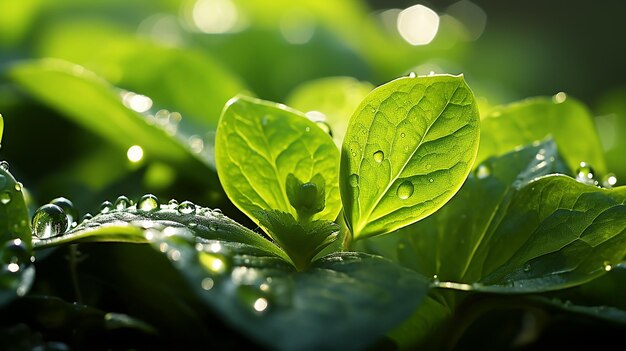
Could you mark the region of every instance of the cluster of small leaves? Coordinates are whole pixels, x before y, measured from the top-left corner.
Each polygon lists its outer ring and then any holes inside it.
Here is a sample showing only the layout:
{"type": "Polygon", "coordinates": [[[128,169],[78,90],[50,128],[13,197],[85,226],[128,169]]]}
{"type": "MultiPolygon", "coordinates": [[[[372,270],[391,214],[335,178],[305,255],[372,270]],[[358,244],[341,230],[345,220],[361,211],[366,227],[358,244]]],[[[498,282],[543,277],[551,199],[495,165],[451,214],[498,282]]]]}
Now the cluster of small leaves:
{"type": "MultiPolygon", "coordinates": [[[[170,153],[161,156],[165,161],[183,154],[192,162],[216,167],[221,185],[229,200],[259,226],[258,232],[247,228],[216,211],[187,202],[162,204],[150,196],[150,207],[127,199],[83,220],[44,237],[37,232],[41,221],[56,219],[38,217],[32,229],[39,238],[33,239],[21,186],[5,168],[1,169],[0,217],[3,270],[0,274],[0,305],[27,293],[33,278],[32,251],[79,243],[104,241],[146,244],[165,259],[203,307],[263,346],[281,349],[365,349],[387,334],[402,348],[429,341],[427,330],[440,330],[469,296],[463,292],[509,294],[558,293],[569,287],[582,287],[581,295],[597,293],[592,283],[619,266],[626,253],[626,188],[603,189],[570,177],[581,158],[606,171],[596,136],[587,129],[591,119],[578,102],[535,99],[497,109],[481,121],[477,104],[462,76],[401,77],[369,92],[370,86],[363,86],[364,94],[347,125],[343,122],[323,124],[288,106],[241,95],[228,101],[216,126],[214,160],[192,152],[175,137],[167,137],[170,153]],[[578,127],[590,134],[588,146],[570,142],[578,127]],[[565,117],[573,120],[571,127],[559,128],[565,117]]],[[[69,104],[67,98],[39,88],[34,77],[77,85],[106,97],[101,102],[113,109],[116,123],[144,131],[145,117],[122,107],[108,85],[89,74],[57,61],[16,66],[12,74],[30,92],[86,124],[82,109],[69,104]]],[[[525,297],[529,304],[590,314],[621,323],[625,320],[619,306],[607,313],[559,303],[559,298],[525,297]]],[[[159,149],[158,143],[168,132],[151,125],[141,135],[147,151],[159,149]]],[[[123,326],[154,333],[153,327],[125,316],[123,326]]],[[[306,106],[305,88],[295,100],[306,106]]],[[[114,128],[91,127],[114,135],[114,128]]]]}

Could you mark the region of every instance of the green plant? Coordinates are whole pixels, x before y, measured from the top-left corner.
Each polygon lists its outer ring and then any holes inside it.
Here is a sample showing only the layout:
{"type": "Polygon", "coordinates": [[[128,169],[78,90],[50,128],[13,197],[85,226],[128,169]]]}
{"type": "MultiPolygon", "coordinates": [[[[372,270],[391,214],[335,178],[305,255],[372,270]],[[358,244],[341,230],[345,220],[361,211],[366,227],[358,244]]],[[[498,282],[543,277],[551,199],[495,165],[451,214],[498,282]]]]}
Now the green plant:
{"type": "MultiPolygon", "coordinates": [[[[71,275],[76,288],[77,244],[92,242],[142,243],[154,249],[151,257],[166,257],[153,266],[163,270],[163,279],[178,283],[183,304],[211,312],[251,339],[255,345],[280,349],[362,349],[375,346],[385,335],[401,348],[454,346],[471,321],[493,307],[521,306],[540,310],[557,308],[623,322],[623,312],[568,304],[565,299],[584,299],[607,272],[621,272],[625,249],[626,187],[613,188],[609,174],[600,188],[597,173],[587,166],[571,171],[584,159],[606,173],[600,149],[585,109],[577,101],[530,100],[496,109],[481,121],[473,95],[462,76],[437,75],[409,76],[382,85],[365,96],[351,117],[339,152],[329,132],[342,124],[321,122],[286,106],[241,95],[228,101],[217,124],[214,160],[191,154],[173,138],[168,138],[168,158],[196,164],[198,160],[215,166],[226,196],[267,235],[246,228],[215,210],[188,201],[161,203],[154,195],[145,195],[135,203],[122,195],[113,202],[104,201],[98,214],[80,221],[71,201],[60,197],[37,209],[31,221],[21,185],[9,172],[7,163],[1,167],[0,221],[2,233],[1,305],[18,297],[36,306],[52,306],[79,319],[85,315],[60,301],[27,296],[38,264],[30,255],[69,244],[71,275]],[[575,142],[571,136],[585,134],[585,145],[575,142]],[[559,129],[565,118],[579,120],[559,129]],[[530,123],[526,116],[538,117],[543,123],[530,123]],[[580,285],[586,289],[566,290],[580,285]]],[[[158,149],[163,130],[141,122],[142,116],[118,105],[106,86],[84,72],[70,73],[58,63],[17,66],[12,73],[25,87],[80,119],[84,111],[72,109],[67,99],[40,89],[32,78],[59,79],[90,89],[116,111],[117,121],[135,126],[147,152],[158,149]]],[[[158,329],[130,316],[92,311],[95,317],[145,336],[159,333],[158,329]]],[[[150,268],[130,259],[131,253],[120,256],[123,269],[146,275],[150,268]]],[[[128,297],[135,302],[147,293],[142,287],[128,297]]],[[[143,283],[162,289],[154,277],[143,283]]],[[[156,296],[169,296],[166,291],[155,290],[156,296]]],[[[124,144],[113,132],[106,132],[124,144]]]]}

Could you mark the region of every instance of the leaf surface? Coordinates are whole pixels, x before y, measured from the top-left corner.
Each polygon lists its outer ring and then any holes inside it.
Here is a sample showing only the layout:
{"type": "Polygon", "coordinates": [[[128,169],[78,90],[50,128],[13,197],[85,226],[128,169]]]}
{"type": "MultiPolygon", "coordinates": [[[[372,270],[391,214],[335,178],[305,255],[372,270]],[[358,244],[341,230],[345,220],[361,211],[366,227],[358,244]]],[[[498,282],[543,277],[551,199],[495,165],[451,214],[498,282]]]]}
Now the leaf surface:
{"type": "Polygon", "coordinates": [[[370,345],[409,315],[425,297],[429,283],[417,274],[380,257],[363,253],[345,252],[332,254],[315,261],[308,270],[298,272],[268,240],[265,246],[257,240],[266,240],[226,218],[207,209],[196,207],[194,212],[182,214],[167,205],[163,205],[157,210],[148,213],[132,207],[100,214],[81,224],[64,236],[35,243],[36,248],[87,241],[110,241],[128,235],[140,238],[167,257],[207,306],[227,321],[262,344],[274,349],[288,350],[351,349],[362,349],[370,345]]]}
{"type": "Polygon", "coordinates": [[[355,238],[364,237],[390,232],[417,221],[433,213],[446,203],[460,188],[471,168],[478,148],[479,120],[478,110],[472,93],[462,76],[436,76],[400,78],[377,88],[368,95],[356,110],[349,124],[342,150],[340,182],[346,220],[353,232],[355,238]]]}
{"type": "Polygon", "coordinates": [[[288,191],[288,178],[292,175],[298,180],[297,184],[310,183],[314,179],[322,178],[324,182],[316,182],[325,186],[322,210],[313,214],[312,219],[335,220],[341,208],[338,187],[339,152],[328,135],[302,114],[283,105],[242,96],[233,99],[229,102],[223,112],[216,135],[216,158],[219,178],[226,193],[233,203],[259,225],[262,211],[277,210],[292,214],[294,218],[298,218],[298,211],[292,205],[288,191]]]}

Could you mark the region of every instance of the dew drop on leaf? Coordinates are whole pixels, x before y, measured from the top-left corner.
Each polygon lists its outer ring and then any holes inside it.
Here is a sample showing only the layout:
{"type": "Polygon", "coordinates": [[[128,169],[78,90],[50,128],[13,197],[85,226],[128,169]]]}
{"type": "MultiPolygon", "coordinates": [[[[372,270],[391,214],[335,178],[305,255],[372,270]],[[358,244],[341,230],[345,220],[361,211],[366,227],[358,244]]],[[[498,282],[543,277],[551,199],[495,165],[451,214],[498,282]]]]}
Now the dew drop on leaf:
{"type": "Polygon", "coordinates": [[[170,205],[172,207],[177,207],[179,203],[178,202],[178,201],[174,199],[170,199],[172,200],[169,200],[168,205],[170,205]]]}
{"type": "Polygon", "coordinates": [[[414,187],[411,181],[404,181],[404,182],[400,184],[397,190],[397,195],[400,199],[404,200],[409,198],[413,194],[414,190],[414,187]]]}
{"type": "Polygon", "coordinates": [[[375,152],[374,152],[373,156],[374,160],[378,163],[381,163],[384,159],[384,155],[383,151],[379,150],[375,152]]]}
{"type": "Polygon", "coordinates": [[[35,213],[32,220],[32,226],[34,233],[34,235],[41,239],[50,238],[64,233],[68,227],[68,222],[66,214],[61,207],[53,204],[47,204],[40,207],[35,213]]]}
{"type": "Polygon", "coordinates": [[[158,209],[159,205],[158,200],[156,196],[151,194],[145,194],[145,195],[141,197],[138,203],[138,209],[145,212],[151,212],[157,209],[158,209]]]}
{"type": "Polygon", "coordinates": [[[604,270],[608,272],[612,270],[612,266],[610,262],[611,261],[605,261],[604,260],[603,265],[604,270]]]}
{"type": "Polygon", "coordinates": [[[31,261],[30,256],[22,240],[18,238],[18,239],[11,240],[5,243],[2,249],[0,250],[1,254],[1,262],[8,267],[7,268],[10,272],[14,273],[24,268],[26,264],[31,261]]]}
{"type": "Polygon", "coordinates": [[[526,264],[523,269],[524,272],[529,272],[531,270],[531,266],[530,264],[526,264]]]}
{"type": "Polygon", "coordinates": [[[607,173],[602,179],[602,186],[606,188],[611,188],[616,185],[617,181],[617,178],[615,174],[613,173],[607,173]]]}
{"type": "Polygon", "coordinates": [[[194,212],[195,212],[196,206],[192,202],[188,201],[183,201],[177,208],[178,212],[182,214],[190,214],[194,212]]]}
{"type": "Polygon", "coordinates": [[[327,122],[323,121],[317,121],[315,122],[317,126],[332,137],[333,135],[330,125],[327,122]]]}
{"type": "Polygon", "coordinates": [[[434,182],[434,179],[433,178],[429,178],[429,182],[432,183],[434,182]]]}
{"type": "Polygon", "coordinates": [[[123,210],[127,208],[131,205],[131,203],[128,197],[121,195],[123,196],[119,196],[116,200],[114,206],[116,210],[123,210]]]}
{"type": "Polygon", "coordinates": [[[403,132],[400,134],[401,138],[405,138],[406,136],[407,135],[403,132]]]}
{"type": "Polygon", "coordinates": [[[349,182],[352,187],[357,187],[359,184],[359,176],[357,174],[353,174],[349,176],[349,182]]]}
{"type": "Polygon", "coordinates": [[[489,176],[490,176],[491,172],[488,166],[487,166],[483,164],[479,165],[476,171],[476,177],[479,179],[483,179],[489,176]]]}
{"type": "Polygon", "coordinates": [[[215,284],[213,279],[209,277],[205,277],[207,278],[202,279],[201,284],[201,288],[204,290],[208,291],[212,289],[214,285],[215,284]]]}
{"type": "Polygon", "coordinates": [[[91,220],[93,217],[93,215],[89,213],[86,213],[82,218],[82,220],[83,222],[91,220]]]}
{"type": "Polygon", "coordinates": [[[77,225],[78,216],[78,212],[73,203],[68,199],[64,197],[59,197],[50,201],[50,203],[59,206],[63,210],[67,218],[68,228],[73,227],[77,225]]]}
{"type": "Polygon", "coordinates": [[[9,170],[9,163],[6,161],[0,161],[0,168],[3,168],[1,169],[8,172],[9,170]]]}
{"type": "Polygon", "coordinates": [[[417,76],[415,72],[410,72],[409,74],[409,78],[416,78],[417,76]]]}
{"type": "Polygon", "coordinates": [[[5,191],[1,193],[0,194],[0,202],[3,204],[8,204],[11,200],[12,198],[10,193],[6,191],[5,191]]]}
{"type": "Polygon", "coordinates": [[[582,183],[590,185],[597,185],[598,183],[595,178],[595,171],[590,165],[585,162],[581,162],[579,167],[576,171],[576,180],[582,183]]]}
{"type": "Polygon", "coordinates": [[[100,209],[100,213],[108,213],[113,208],[113,204],[109,201],[105,201],[101,204],[100,209]]]}

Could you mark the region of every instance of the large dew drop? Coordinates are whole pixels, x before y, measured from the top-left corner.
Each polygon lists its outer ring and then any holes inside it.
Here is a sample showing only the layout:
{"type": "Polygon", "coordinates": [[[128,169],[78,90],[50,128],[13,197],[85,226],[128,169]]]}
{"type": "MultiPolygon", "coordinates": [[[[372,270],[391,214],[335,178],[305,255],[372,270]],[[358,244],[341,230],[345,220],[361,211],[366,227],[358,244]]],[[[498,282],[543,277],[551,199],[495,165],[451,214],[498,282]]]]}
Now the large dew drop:
{"type": "Polygon", "coordinates": [[[100,213],[106,213],[110,212],[113,207],[113,204],[109,201],[104,201],[101,205],[100,209],[100,213]]]}
{"type": "Polygon", "coordinates": [[[357,174],[353,174],[349,176],[349,182],[352,187],[357,187],[359,184],[359,176],[357,174]]]}
{"type": "Polygon", "coordinates": [[[122,195],[117,198],[115,202],[114,207],[117,210],[123,210],[127,208],[131,205],[131,202],[128,197],[122,195]]]}
{"type": "Polygon", "coordinates": [[[0,202],[5,205],[12,201],[12,197],[10,193],[6,191],[0,193],[0,202]]]}
{"type": "Polygon", "coordinates": [[[147,212],[151,212],[157,209],[158,209],[159,205],[157,197],[151,194],[147,194],[143,196],[142,196],[139,201],[137,206],[139,210],[147,212]]]}
{"type": "Polygon", "coordinates": [[[177,208],[179,213],[184,214],[192,214],[194,211],[195,213],[196,205],[189,201],[183,201],[177,208]]]}
{"type": "Polygon", "coordinates": [[[373,156],[374,160],[378,163],[381,163],[384,159],[384,155],[383,151],[379,150],[375,152],[374,152],[373,156]]]}
{"type": "Polygon", "coordinates": [[[404,181],[404,182],[400,184],[397,190],[397,195],[400,199],[404,200],[408,199],[412,195],[414,191],[414,187],[412,183],[409,181],[404,181]]]}
{"type": "Polygon", "coordinates": [[[63,197],[59,197],[54,199],[49,203],[56,205],[62,209],[67,217],[68,227],[69,228],[76,226],[79,215],[77,210],[74,205],[69,199],[63,197]]]}
{"type": "Polygon", "coordinates": [[[64,233],[68,227],[68,222],[66,214],[61,207],[53,204],[47,204],[40,207],[35,213],[32,220],[32,226],[34,233],[34,235],[41,239],[45,239],[60,235],[64,233]]]}

